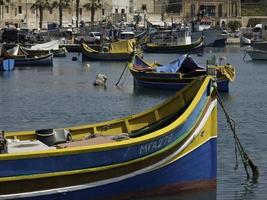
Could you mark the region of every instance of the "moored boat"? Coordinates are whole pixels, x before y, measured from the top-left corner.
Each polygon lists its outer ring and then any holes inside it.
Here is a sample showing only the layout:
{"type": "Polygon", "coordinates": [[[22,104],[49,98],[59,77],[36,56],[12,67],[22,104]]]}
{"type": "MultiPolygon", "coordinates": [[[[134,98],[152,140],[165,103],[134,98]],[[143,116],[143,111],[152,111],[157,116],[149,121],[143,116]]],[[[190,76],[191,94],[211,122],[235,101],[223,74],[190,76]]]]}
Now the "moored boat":
{"type": "Polygon", "coordinates": [[[267,60],[267,51],[262,50],[258,49],[251,48],[247,48],[245,51],[245,54],[244,59],[247,53],[251,58],[253,60],[267,60]]]}
{"type": "Polygon", "coordinates": [[[61,129],[53,129],[17,132],[2,132],[1,143],[8,146],[1,146],[0,163],[0,198],[7,199],[16,199],[20,198],[35,199],[84,199],[90,197],[91,199],[122,198],[126,199],[131,196],[166,194],[170,192],[179,192],[185,189],[216,187],[216,170],[217,102],[212,78],[208,76],[202,79],[195,80],[180,91],[172,98],[144,112],[120,119],[91,125],[86,125],[61,129]]]}
{"type": "Polygon", "coordinates": [[[38,44],[34,45],[29,48],[23,48],[28,54],[29,55],[38,56],[42,55],[46,55],[50,53],[54,54],[53,55],[53,57],[66,57],[67,51],[65,47],[60,47],[59,45],[61,44],[61,40],[52,40],[52,41],[45,43],[38,44]]]}
{"type": "Polygon", "coordinates": [[[53,64],[53,55],[52,53],[48,53],[43,55],[36,56],[38,55],[29,55],[20,45],[16,45],[14,48],[7,50],[4,48],[2,48],[2,50],[1,57],[4,58],[10,59],[14,59],[15,63],[15,66],[52,66],[53,64]]]}
{"type": "Polygon", "coordinates": [[[188,44],[180,44],[156,43],[148,43],[144,44],[144,51],[150,53],[190,53],[199,52],[203,50],[204,44],[203,37],[200,37],[198,40],[192,43],[188,44]]]}
{"type": "Polygon", "coordinates": [[[234,68],[229,65],[218,66],[214,64],[208,66],[207,68],[200,65],[188,54],[184,54],[175,60],[167,64],[163,65],[156,63],[151,64],[147,62],[138,56],[137,55],[133,56],[131,63],[127,64],[129,69],[134,78],[134,84],[141,87],[155,89],[161,89],[178,90],[186,86],[190,82],[196,78],[207,75],[208,74],[212,74],[218,84],[218,90],[224,92],[229,92],[229,81],[233,81],[235,76],[234,68]]]}
{"type": "Polygon", "coordinates": [[[135,39],[131,39],[129,40],[123,40],[116,42],[114,42],[110,44],[101,51],[94,50],[84,43],[81,45],[82,55],[82,60],[85,61],[128,61],[131,57],[132,54],[135,50],[135,39]]]}

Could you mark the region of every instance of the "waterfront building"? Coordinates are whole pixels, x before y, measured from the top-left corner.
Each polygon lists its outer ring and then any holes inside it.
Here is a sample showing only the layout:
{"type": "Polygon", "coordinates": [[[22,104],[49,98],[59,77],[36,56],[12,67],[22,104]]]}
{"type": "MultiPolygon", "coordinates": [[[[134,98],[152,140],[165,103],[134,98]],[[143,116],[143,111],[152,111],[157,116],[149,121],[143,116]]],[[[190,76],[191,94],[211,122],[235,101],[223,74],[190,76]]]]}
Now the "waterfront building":
{"type": "MultiPolygon", "coordinates": [[[[146,22],[142,19],[148,18],[152,21],[164,21],[172,19],[179,20],[195,18],[198,14],[202,12],[214,18],[219,22],[225,21],[227,24],[227,20],[239,18],[241,17],[241,0],[161,0],[150,0],[146,1],[140,0],[100,0],[102,7],[95,12],[95,21],[106,19],[111,20],[114,22],[133,22],[136,15],[141,16],[140,22],[146,22]]],[[[30,7],[37,1],[35,0],[11,0],[10,2],[0,6],[0,24],[2,27],[8,24],[12,24],[18,27],[37,28],[39,24],[39,11],[35,10],[30,7]]],[[[63,9],[63,26],[76,25],[76,0],[71,0],[71,7],[63,9]]],[[[44,10],[43,28],[45,28],[51,23],[58,22],[59,20],[58,8],[48,9],[44,10]]],[[[79,13],[79,21],[90,22],[91,20],[91,15],[90,10],[87,10],[84,6],[90,0],[80,0],[79,13]]]]}

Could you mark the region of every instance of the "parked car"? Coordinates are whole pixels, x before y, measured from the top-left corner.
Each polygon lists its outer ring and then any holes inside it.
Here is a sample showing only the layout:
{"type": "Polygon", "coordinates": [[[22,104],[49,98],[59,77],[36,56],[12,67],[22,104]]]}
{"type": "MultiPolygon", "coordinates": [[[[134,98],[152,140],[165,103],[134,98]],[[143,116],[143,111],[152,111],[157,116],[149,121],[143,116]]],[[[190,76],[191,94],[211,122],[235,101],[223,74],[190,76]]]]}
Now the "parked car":
{"type": "Polygon", "coordinates": [[[91,32],[87,35],[80,35],[76,37],[76,43],[82,43],[84,41],[88,43],[100,43],[101,33],[99,32],[91,32]]]}

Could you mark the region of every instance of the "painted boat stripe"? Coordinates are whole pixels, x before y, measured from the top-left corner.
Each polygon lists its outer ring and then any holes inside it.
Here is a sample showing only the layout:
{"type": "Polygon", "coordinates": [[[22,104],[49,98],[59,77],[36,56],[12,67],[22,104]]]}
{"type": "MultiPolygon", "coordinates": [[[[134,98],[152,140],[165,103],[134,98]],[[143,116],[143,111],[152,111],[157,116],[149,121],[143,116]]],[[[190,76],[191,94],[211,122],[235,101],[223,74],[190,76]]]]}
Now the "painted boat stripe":
{"type": "MultiPolygon", "coordinates": [[[[212,102],[200,123],[190,138],[186,141],[184,145],[175,152],[161,161],[150,166],[140,170],[138,170],[130,174],[125,175],[118,177],[100,181],[97,181],[93,183],[86,184],[74,186],[70,186],[66,187],[47,190],[30,192],[15,194],[4,195],[0,195],[0,199],[10,199],[27,197],[31,197],[43,195],[50,195],[48,194],[67,192],[80,190],[99,186],[117,182],[120,181],[139,175],[153,171],[171,163],[171,161],[175,161],[174,158],[187,147],[200,132],[201,130],[205,125],[213,110],[217,104],[217,100],[216,99],[212,101],[212,102]]],[[[200,146],[209,140],[215,137],[213,136],[211,137],[210,137],[201,144],[197,145],[200,146]]],[[[187,152],[176,159],[176,160],[186,155],[192,151],[194,151],[192,149],[191,151],[187,152]]],[[[195,149],[198,148],[197,146],[195,149]]]]}

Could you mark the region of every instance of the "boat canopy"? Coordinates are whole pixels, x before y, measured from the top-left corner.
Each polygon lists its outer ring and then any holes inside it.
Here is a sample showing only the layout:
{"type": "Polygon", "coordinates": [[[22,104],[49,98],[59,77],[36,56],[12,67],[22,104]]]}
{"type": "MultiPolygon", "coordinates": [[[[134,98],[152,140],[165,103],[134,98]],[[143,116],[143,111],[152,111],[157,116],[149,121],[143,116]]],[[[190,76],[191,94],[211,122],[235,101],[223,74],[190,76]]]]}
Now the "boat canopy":
{"type": "Polygon", "coordinates": [[[59,49],[59,45],[61,42],[61,40],[53,40],[51,41],[50,41],[46,43],[38,44],[31,46],[30,50],[31,49],[32,50],[57,50],[59,49]]]}
{"type": "Polygon", "coordinates": [[[121,40],[117,42],[111,43],[110,53],[130,53],[134,51],[135,47],[135,39],[131,39],[129,40],[121,40]]]}
{"type": "Polygon", "coordinates": [[[182,55],[177,59],[167,64],[157,67],[156,68],[156,72],[160,72],[173,73],[180,72],[184,73],[196,70],[205,70],[206,68],[198,64],[197,63],[190,55],[186,54],[182,55]]]}

